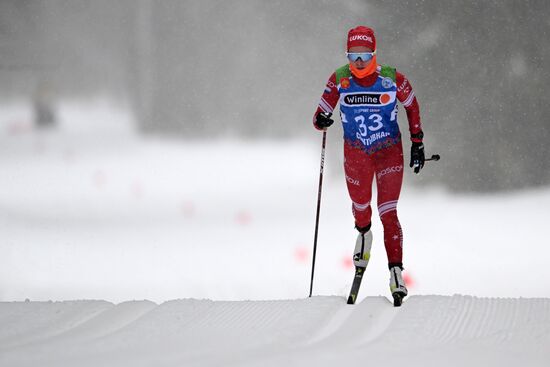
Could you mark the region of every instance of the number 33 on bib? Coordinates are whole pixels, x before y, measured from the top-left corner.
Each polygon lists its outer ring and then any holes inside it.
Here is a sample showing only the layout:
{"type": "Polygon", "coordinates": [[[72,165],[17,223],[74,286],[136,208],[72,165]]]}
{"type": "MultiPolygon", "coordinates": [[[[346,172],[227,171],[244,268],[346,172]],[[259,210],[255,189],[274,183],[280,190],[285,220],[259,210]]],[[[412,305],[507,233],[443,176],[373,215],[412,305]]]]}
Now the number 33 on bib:
{"type": "Polygon", "coordinates": [[[377,150],[377,146],[382,145],[389,140],[398,140],[400,134],[397,122],[396,85],[390,78],[379,78],[374,85],[370,87],[367,93],[364,87],[358,86],[351,77],[347,83],[339,83],[341,121],[342,121],[344,132],[344,139],[349,142],[365,151],[377,150]]]}

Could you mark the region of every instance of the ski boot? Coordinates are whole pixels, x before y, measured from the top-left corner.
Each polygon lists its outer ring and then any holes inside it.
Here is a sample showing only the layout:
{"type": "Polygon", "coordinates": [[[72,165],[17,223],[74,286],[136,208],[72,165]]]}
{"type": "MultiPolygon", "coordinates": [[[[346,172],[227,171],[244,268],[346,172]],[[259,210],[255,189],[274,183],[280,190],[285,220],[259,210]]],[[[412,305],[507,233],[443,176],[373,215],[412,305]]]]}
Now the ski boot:
{"type": "Polygon", "coordinates": [[[370,257],[370,252],[373,238],[370,230],[370,225],[366,227],[356,227],[360,232],[357,238],[353,257],[353,261],[355,266],[355,274],[347,304],[354,304],[357,297],[364,272],[368,264],[370,257]]]}
{"type": "Polygon", "coordinates": [[[400,307],[402,303],[404,297],[407,296],[408,292],[402,277],[402,266],[390,266],[390,288],[394,302],[394,307],[400,307]]]}
{"type": "Polygon", "coordinates": [[[365,269],[367,267],[370,257],[370,253],[372,245],[373,239],[372,233],[370,230],[370,225],[366,227],[357,227],[360,233],[358,235],[356,242],[353,259],[354,264],[356,268],[361,268],[365,269]]]}

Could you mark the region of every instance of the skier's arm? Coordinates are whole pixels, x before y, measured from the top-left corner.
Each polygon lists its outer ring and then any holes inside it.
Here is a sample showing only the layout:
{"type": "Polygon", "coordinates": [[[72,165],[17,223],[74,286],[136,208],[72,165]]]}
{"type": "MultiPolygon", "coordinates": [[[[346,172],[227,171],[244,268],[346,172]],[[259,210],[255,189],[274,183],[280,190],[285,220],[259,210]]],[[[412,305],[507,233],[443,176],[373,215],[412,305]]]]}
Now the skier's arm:
{"type": "Polygon", "coordinates": [[[397,94],[397,98],[403,105],[406,111],[411,137],[411,141],[417,143],[421,143],[423,138],[422,127],[420,118],[420,114],[418,102],[411,85],[407,78],[399,72],[396,73],[397,94]]]}
{"type": "Polygon", "coordinates": [[[334,109],[338,102],[339,98],[339,93],[336,84],[336,76],[334,72],[330,77],[326,84],[325,89],[321,97],[317,108],[315,113],[313,117],[313,124],[317,130],[322,130],[324,129],[316,125],[317,115],[322,112],[332,114],[334,109]]]}

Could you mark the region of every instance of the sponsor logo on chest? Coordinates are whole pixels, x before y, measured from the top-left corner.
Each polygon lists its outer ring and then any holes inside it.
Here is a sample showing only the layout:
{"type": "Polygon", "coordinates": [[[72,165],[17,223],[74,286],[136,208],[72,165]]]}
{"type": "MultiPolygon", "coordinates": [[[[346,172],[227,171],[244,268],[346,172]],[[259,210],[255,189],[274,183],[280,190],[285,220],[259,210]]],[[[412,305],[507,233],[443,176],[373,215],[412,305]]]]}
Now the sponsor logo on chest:
{"type": "Polygon", "coordinates": [[[347,106],[384,106],[389,104],[395,101],[395,92],[371,92],[367,93],[357,93],[341,94],[341,104],[347,106]]]}

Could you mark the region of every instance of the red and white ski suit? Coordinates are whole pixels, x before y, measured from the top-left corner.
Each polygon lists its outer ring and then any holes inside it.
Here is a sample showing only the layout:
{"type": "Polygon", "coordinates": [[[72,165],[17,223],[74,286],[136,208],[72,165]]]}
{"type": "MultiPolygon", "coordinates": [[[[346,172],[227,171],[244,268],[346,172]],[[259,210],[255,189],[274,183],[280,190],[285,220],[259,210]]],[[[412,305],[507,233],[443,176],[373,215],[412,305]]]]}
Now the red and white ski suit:
{"type": "MultiPolygon", "coordinates": [[[[371,204],[373,178],[376,178],[377,190],[377,207],[384,229],[384,241],[389,264],[402,266],[402,248],[403,236],[396,209],[402,185],[404,164],[402,143],[400,138],[386,144],[381,148],[370,154],[348,142],[344,141],[344,167],[348,191],[352,201],[352,210],[357,228],[370,226],[372,213],[371,204]]],[[[396,96],[406,110],[412,142],[422,142],[422,137],[416,137],[422,130],[418,103],[410,83],[403,74],[396,72],[395,79],[397,90],[396,96]]],[[[336,72],[329,78],[314,116],[314,127],[317,114],[321,112],[332,113],[340,98],[340,94],[336,80],[336,72]]],[[[365,92],[369,92],[369,88],[375,84],[379,76],[380,67],[378,71],[362,79],[353,79],[365,92]]]]}

